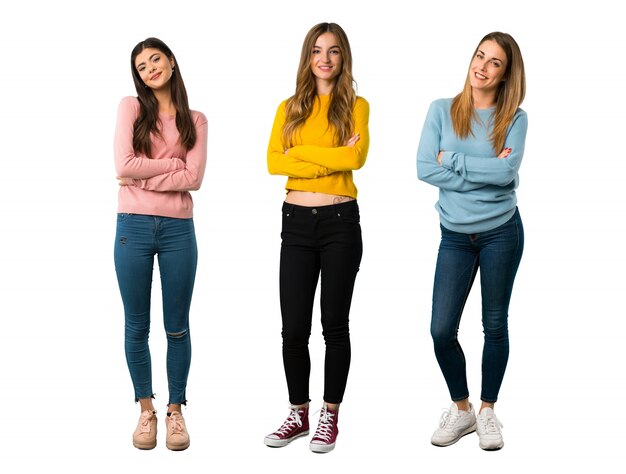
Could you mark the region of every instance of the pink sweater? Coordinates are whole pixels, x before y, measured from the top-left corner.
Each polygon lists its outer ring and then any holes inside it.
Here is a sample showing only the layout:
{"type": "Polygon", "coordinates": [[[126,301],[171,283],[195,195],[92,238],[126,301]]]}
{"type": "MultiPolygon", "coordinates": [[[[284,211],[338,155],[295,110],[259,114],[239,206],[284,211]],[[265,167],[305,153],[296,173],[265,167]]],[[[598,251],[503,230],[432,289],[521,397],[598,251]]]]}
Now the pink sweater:
{"type": "Polygon", "coordinates": [[[191,111],[197,134],[196,143],[192,149],[186,150],[179,142],[179,133],[176,126],[175,116],[160,114],[163,140],[152,135],[151,142],[152,159],[135,152],[133,146],[133,125],[139,114],[140,104],[136,97],[124,97],[119,105],[114,144],[115,164],[117,175],[121,177],[133,178],[133,185],[119,187],[118,212],[161,216],[179,218],[191,218],[193,214],[193,201],[189,191],[199,189],[202,181],[206,165],[207,141],[207,119],[201,112],[191,111]]]}

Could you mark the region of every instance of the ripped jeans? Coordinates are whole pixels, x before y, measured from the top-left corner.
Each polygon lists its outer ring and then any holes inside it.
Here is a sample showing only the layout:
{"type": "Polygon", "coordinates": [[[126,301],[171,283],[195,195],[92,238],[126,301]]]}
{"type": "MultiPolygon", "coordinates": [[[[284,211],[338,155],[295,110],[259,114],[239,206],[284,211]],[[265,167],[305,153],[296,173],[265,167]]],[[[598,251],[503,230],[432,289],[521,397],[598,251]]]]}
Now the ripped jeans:
{"type": "Polygon", "coordinates": [[[184,219],[135,214],[119,213],[117,217],[117,227],[114,251],[115,267],[125,313],[125,350],[127,362],[134,388],[136,400],[153,396],[150,352],[148,342],[150,327],[150,305],[154,255],[158,255],[162,292],[164,325],[167,338],[167,370],[169,394],[168,404],[184,404],[186,400],[186,388],[191,358],[191,346],[189,330],[189,315],[197,264],[197,247],[193,219],[184,219]]]}

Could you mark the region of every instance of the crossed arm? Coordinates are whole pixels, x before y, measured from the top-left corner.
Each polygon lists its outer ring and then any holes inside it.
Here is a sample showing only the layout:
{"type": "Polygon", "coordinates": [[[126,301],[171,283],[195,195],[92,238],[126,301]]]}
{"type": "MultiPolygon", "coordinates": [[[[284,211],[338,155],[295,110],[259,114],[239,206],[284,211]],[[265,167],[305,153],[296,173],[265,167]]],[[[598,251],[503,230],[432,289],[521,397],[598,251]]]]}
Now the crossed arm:
{"type": "Polygon", "coordinates": [[[366,159],[369,143],[368,121],[369,117],[369,104],[361,97],[355,106],[354,115],[355,126],[354,133],[341,147],[326,147],[314,145],[298,145],[288,149],[283,148],[281,136],[282,128],[285,121],[285,105],[284,101],[279,107],[274,122],[268,148],[267,161],[269,173],[298,178],[316,178],[329,175],[338,171],[356,170],[362,167],[366,159]]]}
{"type": "Polygon", "coordinates": [[[134,121],[139,110],[134,114],[129,114],[129,104],[122,102],[118,116],[118,122],[115,140],[115,155],[116,169],[120,185],[133,185],[142,189],[161,192],[172,191],[187,191],[200,189],[206,166],[207,142],[208,127],[206,117],[200,113],[195,116],[196,136],[196,142],[193,148],[187,151],[185,160],[175,157],[167,159],[150,159],[135,156],[132,143],[134,121]]]}
{"type": "Polygon", "coordinates": [[[522,111],[515,117],[505,140],[504,149],[493,159],[468,155],[461,152],[440,150],[441,134],[441,118],[436,115],[441,112],[431,105],[426,118],[420,141],[417,157],[418,178],[442,189],[464,192],[480,188],[486,185],[506,186],[516,178],[522,160],[527,126],[527,115],[522,111]]]}

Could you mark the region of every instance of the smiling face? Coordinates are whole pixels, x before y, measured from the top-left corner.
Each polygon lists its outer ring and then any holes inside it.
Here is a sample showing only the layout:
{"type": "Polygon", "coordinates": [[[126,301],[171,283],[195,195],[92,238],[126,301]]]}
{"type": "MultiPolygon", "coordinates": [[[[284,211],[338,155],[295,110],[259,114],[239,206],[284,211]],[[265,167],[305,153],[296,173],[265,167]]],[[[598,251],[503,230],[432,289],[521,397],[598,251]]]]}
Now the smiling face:
{"type": "Polygon", "coordinates": [[[155,48],[146,48],[137,55],[134,62],[136,69],[144,84],[154,90],[159,90],[168,84],[173,72],[174,62],[172,58],[168,58],[163,52],[155,48]]]}
{"type": "Polygon", "coordinates": [[[325,88],[333,85],[341,71],[342,65],[341,51],[335,36],[333,33],[327,32],[319,36],[316,40],[311,52],[310,61],[311,70],[316,79],[319,91],[320,87],[325,88]]]}
{"type": "Polygon", "coordinates": [[[489,93],[495,93],[503,80],[507,69],[508,59],[504,50],[494,40],[487,40],[480,44],[470,65],[469,72],[469,77],[471,86],[474,92],[489,93]]]}

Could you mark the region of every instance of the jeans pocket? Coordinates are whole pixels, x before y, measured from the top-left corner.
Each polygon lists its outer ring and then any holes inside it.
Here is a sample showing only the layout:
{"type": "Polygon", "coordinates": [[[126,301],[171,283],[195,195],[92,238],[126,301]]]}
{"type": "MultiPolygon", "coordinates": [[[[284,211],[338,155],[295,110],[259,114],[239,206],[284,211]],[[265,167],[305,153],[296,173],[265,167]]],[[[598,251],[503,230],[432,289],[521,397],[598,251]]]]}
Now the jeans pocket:
{"type": "Polygon", "coordinates": [[[337,215],[338,219],[342,221],[347,223],[358,224],[360,223],[360,215],[358,211],[359,210],[346,210],[348,211],[338,212],[337,215]]]}

